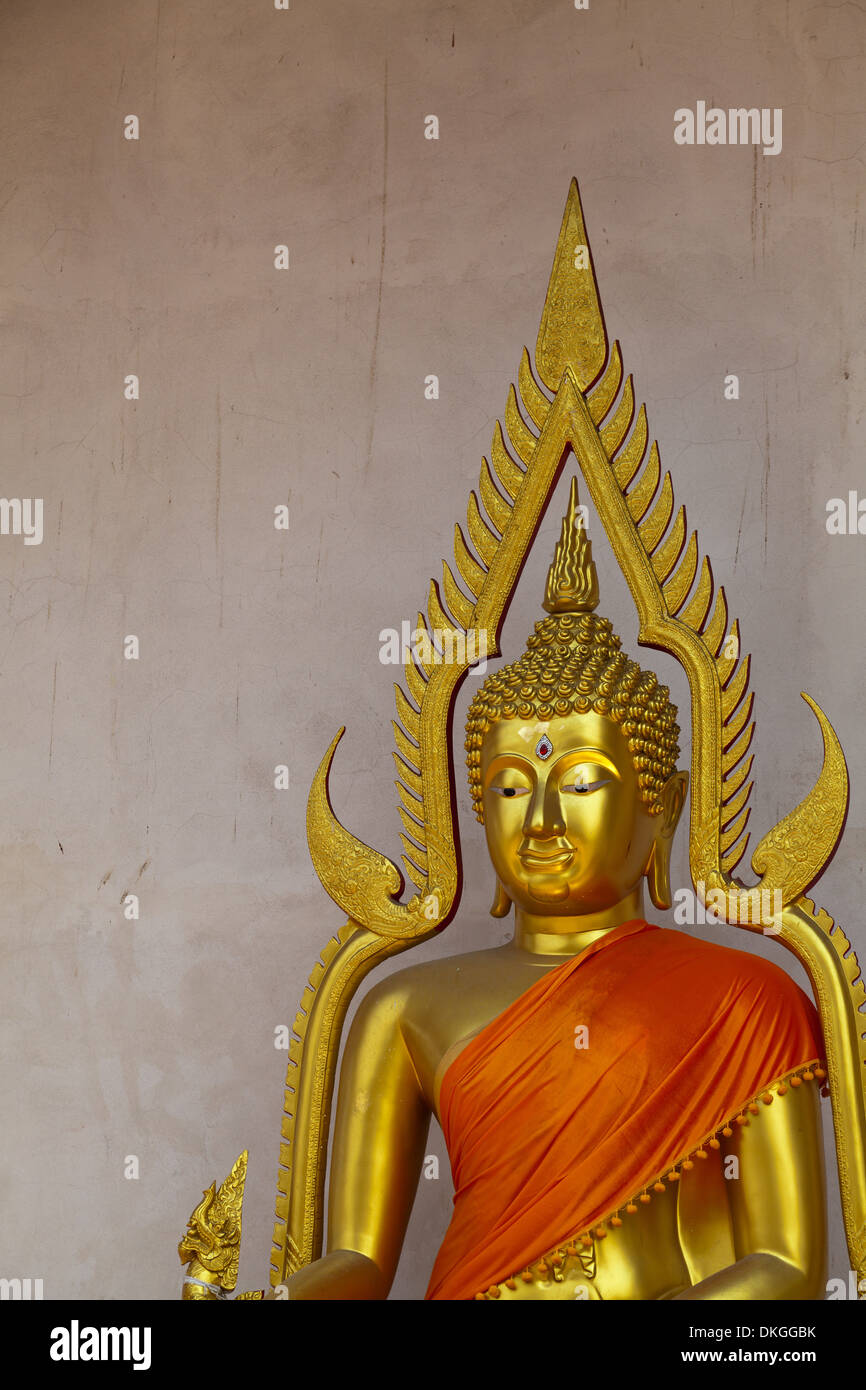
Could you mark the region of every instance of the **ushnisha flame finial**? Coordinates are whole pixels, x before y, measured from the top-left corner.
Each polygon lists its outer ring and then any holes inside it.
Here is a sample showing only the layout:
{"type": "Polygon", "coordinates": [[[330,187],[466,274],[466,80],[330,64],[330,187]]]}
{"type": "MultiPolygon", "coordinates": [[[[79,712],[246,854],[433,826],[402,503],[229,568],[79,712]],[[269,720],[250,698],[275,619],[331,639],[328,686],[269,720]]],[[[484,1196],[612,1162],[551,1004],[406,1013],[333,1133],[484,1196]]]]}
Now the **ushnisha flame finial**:
{"type": "Polygon", "coordinates": [[[591,543],[586,532],[583,511],[578,509],[577,479],[572,477],[567,514],[563,517],[561,533],[548,574],[543,605],[544,609],[551,614],[589,612],[593,611],[599,603],[599,589],[596,567],[592,558],[591,543]]]}

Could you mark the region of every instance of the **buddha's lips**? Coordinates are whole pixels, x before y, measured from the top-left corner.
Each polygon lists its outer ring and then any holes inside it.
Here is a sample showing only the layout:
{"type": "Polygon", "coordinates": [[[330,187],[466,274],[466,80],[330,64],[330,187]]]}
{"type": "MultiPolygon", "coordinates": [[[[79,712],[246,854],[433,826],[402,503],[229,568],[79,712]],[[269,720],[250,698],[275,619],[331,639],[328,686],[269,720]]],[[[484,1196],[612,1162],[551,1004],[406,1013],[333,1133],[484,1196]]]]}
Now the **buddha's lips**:
{"type": "Polygon", "coordinates": [[[568,862],[573,856],[575,850],[569,848],[546,854],[532,851],[521,851],[519,856],[524,865],[530,868],[558,867],[568,862]]]}

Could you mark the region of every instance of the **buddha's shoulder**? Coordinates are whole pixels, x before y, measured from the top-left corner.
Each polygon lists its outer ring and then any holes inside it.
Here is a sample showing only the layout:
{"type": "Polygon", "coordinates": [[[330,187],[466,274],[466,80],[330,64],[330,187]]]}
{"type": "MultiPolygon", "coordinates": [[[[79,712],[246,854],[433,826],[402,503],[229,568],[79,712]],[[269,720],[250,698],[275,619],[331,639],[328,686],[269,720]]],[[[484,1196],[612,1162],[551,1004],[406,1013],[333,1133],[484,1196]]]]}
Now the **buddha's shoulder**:
{"type": "Polygon", "coordinates": [[[489,982],[491,977],[504,973],[515,958],[515,952],[504,953],[498,948],[490,948],[417,962],[397,970],[374,985],[364,997],[364,1011],[396,1010],[403,1014],[416,1012],[420,1008],[428,1008],[440,999],[475,993],[481,982],[489,982]]]}
{"type": "Polygon", "coordinates": [[[804,993],[791,976],[777,963],[757,953],[723,942],[705,940],[666,926],[651,935],[652,939],[647,942],[648,948],[664,957],[667,968],[675,970],[679,966],[685,973],[693,972],[708,983],[712,982],[718,990],[738,989],[754,995],[760,994],[793,998],[804,993]]]}

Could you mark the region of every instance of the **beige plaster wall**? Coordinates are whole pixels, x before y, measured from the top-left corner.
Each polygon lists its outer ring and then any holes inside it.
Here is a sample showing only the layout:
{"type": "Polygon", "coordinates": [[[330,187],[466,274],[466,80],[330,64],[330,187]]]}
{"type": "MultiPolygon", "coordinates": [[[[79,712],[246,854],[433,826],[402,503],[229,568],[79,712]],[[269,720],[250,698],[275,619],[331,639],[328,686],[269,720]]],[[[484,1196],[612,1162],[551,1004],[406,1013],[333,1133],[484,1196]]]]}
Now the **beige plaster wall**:
{"type": "MultiPolygon", "coordinates": [[[[864,618],[866,537],[827,535],[826,500],[865,486],[860,440],[863,405],[863,13],[856,5],[598,1],[578,12],[569,0],[293,2],[285,13],[266,0],[6,0],[0,7],[1,461],[4,496],[44,498],[43,544],[0,535],[2,727],[0,750],[2,1276],[43,1277],[46,1296],[174,1298],[181,1274],[174,1248],[202,1187],[250,1147],[241,1285],[266,1279],[285,1065],[273,1029],[291,1023],[310,965],[341,916],[318,887],[306,852],[303,809],[312,773],[337,726],[349,725],[332,781],[336,809],[355,833],[394,855],[398,847],[389,726],[393,669],[379,663],[379,630],[414,617],[462,512],[524,345],[534,341],[568,181],[578,175],[606,314],[678,488],[753,649],[758,721],[754,825],[760,835],[801,798],[818,773],[821,741],[800,689],[822,701],[848,753],[853,787],[846,835],[818,893],[863,949],[864,618]],[[675,145],[673,111],[697,103],[783,109],[783,152],[675,145]],[[290,790],[273,790],[276,763],[290,766],[290,790]],[[277,504],[290,504],[289,533],[273,529],[277,504]],[[740,400],[723,399],[725,374],[739,374],[740,400]],[[140,896],[140,920],[124,920],[125,894],[140,896]],[[440,400],[424,400],[424,377],[440,376],[440,400]],[[126,115],[140,117],[140,140],[122,138],[126,115]],[[140,660],[123,660],[126,635],[139,636],[140,660]],[[290,247],[290,269],[274,270],[276,244],[290,247]],[[124,399],[124,377],[140,377],[140,400],[124,399]],[[427,115],[439,117],[439,141],[423,138],[427,115]],[[138,1156],[139,1179],[124,1178],[126,1156],[138,1156]]],[[[467,884],[458,920],[425,956],[499,943],[505,928],[486,915],[493,876],[461,782],[461,825],[467,884]]],[[[393,1297],[419,1298],[449,1213],[446,1164],[439,1181],[422,1182],[393,1297]]],[[[534,620],[566,489],[562,482],[508,619],[503,650],[513,659],[534,620]]],[[[634,611],[601,537],[596,542],[606,609],[635,655],[634,611]]],[[[834,1217],[831,1274],[849,1269],[838,1217],[834,1217]]],[[[675,667],[647,653],[684,705],[687,691],[675,667]]],[[[688,883],[682,835],[674,885],[688,883]]]]}

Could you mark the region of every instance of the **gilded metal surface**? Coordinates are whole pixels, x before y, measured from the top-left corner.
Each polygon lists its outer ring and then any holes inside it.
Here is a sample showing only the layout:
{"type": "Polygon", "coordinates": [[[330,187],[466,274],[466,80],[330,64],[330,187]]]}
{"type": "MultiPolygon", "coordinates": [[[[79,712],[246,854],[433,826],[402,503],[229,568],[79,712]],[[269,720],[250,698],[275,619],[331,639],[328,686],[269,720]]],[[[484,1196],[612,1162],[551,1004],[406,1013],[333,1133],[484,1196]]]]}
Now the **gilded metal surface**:
{"type": "Polygon", "coordinates": [[[578,497],[576,479],[572,479],[567,513],[563,520],[561,534],[548,575],[543,606],[550,613],[592,611],[597,607],[599,600],[597,573],[592,558],[591,546],[578,512],[578,497]]]}
{"type": "MultiPolygon", "coordinates": [[[[309,852],[323,885],[350,920],[323,950],[301,1002],[289,1059],[271,1276],[296,1298],[384,1298],[393,1278],[444,1068],[466,1042],[548,969],[612,926],[643,914],[642,879],[648,877],[654,902],[665,901],[670,845],[685,790],[684,773],[669,782],[661,816],[641,804],[624,738],[611,720],[581,714],[526,730],[522,748],[534,769],[525,790],[542,785],[545,759],[531,754],[539,732],[585,747],[588,737],[623,783],[616,835],[597,809],[563,807],[561,788],[537,798],[539,838],[563,837],[562,873],[542,864],[542,878],[572,903],[564,913],[539,905],[523,840],[531,836],[511,804],[494,807],[496,787],[485,787],[485,828],[497,875],[497,915],[515,903],[516,939],[506,947],[408,967],[372,990],[360,1007],[342,1063],[330,1183],[329,1253],[321,1259],[324,1180],[336,1062],[346,1010],[359,982],[374,965],[445,927],[456,909],[460,879],[451,808],[453,771],[447,721],[454,693],[472,658],[441,661],[432,647],[413,659],[397,692],[396,744],[406,873],[419,891],[400,903],[402,877],[394,864],[341,826],[328,800],[327,777],[341,732],[333,741],[314,780],[308,807],[309,852]],[[574,816],[594,847],[608,844],[606,873],[582,888],[569,884],[567,844],[574,816]]],[[[532,366],[525,349],[487,460],[468,506],[466,533],[456,527],[454,565],[430,586],[424,628],[455,641],[485,631],[489,655],[497,654],[500,623],[568,449],[572,451],[636,604],[641,643],[670,652],[690,680],[692,725],[690,868],[696,890],[731,925],[770,931],[802,961],[812,981],[825,1039],[846,1232],[854,1269],[866,1274],[866,1144],[859,969],[842,933],[803,894],[824,867],[840,833],[847,797],[847,772],[839,743],[823,712],[807,697],[824,736],[824,767],[810,796],[761,840],[751,861],[762,882],[750,891],[732,875],[747,845],[752,699],[737,626],[700,553],[649,436],[645,409],[623,375],[619,344],[609,349],[581,212],[576,183],[571,185],[532,366]]],[[[740,1184],[702,1178],[700,1207],[687,1222],[673,1208],[651,1240],[617,1236],[605,1244],[619,1269],[614,1297],[819,1297],[824,1233],[823,1181],[817,1111],[799,1099],[774,1106],[737,1141],[753,1152],[740,1184]]],[[[521,732],[513,719],[492,728],[482,751],[486,769],[521,732]]],[[[679,1203],[700,1184],[683,1182],[679,1203]]]]}
{"type": "Polygon", "coordinates": [[[580,390],[585,391],[598,377],[608,358],[608,342],[597,286],[589,263],[589,246],[577,186],[573,179],[564,214],[536,344],[535,365],[538,378],[552,393],[556,391],[566,369],[572,372],[580,390]]]}
{"type": "Polygon", "coordinates": [[[242,1209],[248,1154],[245,1150],[236,1161],[230,1173],[217,1190],[215,1182],[204,1192],[202,1200],[190,1216],[187,1231],[177,1248],[181,1263],[188,1266],[189,1281],[184,1284],[183,1299],[210,1302],[224,1292],[233,1291],[237,1281],[242,1224],[242,1209]]]}

